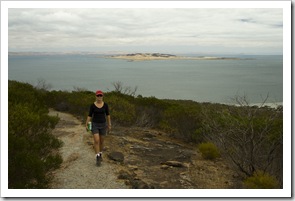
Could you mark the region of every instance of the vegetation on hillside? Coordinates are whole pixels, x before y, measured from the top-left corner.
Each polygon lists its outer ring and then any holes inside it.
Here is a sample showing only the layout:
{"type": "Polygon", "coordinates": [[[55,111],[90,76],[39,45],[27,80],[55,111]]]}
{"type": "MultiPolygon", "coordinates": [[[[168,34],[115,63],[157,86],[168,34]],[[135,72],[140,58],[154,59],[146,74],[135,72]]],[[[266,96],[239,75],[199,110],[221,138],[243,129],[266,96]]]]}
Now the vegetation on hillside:
{"type": "Polygon", "coordinates": [[[51,130],[55,127],[59,119],[55,117],[48,116],[48,110],[45,101],[45,93],[36,89],[31,85],[13,81],[9,81],[8,94],[9,92],[8,103],[8,187],[11,188],[21,189],[26,188],[46,188],[51,178],[46,174],[51,170],[58,168],[62,161],[61,156],[55,151],[63,144],[51,134],[51,130]]]}
{"type": "MultiPolygon", "coordinates": [[[[276,188],[282,188],[282,182],[283,146],[282,142],[283,130],[283,114],[282,107],[275,109],[267,107],[251,107],[248,105],[233,106],[180,100],[161,100],[154,97],[149,97],[135,96],[136,89],[126,88],[119,82],[114,84],[115,90],[105,93],[104,99],[109,105],[111,113],[113,126],[134,126],[156,128],[167,132],[172,137],[181,139],[187,142],[196,144],[205,153],[204,156],[212,160],[220,156],[226,159],[236,168],[237,172],[246,179],[257,176],[257,172],[266,174],[273,179],[268,181],[275,181],[276,185],[266,185],[276,188]]],[[[9,98],[12,101],[14,94],[28,90],[29,95],[23,96],[22,103],[26,98],[33,106],[28,108],[26,116],[30,117],[29,112],[35,112],[33,107],[42,102],[43,108],[39,118],[39,124],[35,124],[41,126],[41,115],[47,118],[46,113],[49,107],[53,108],[57,110],[71,113],[85,122],[90,104],[95,101],[95,96],[94,92],[81,89],[77,89],[71,92],[65,91],[50,91],[34,88],[26,84],[9,81],[9,98]],[[34,103],[34,99],[39,100],[38,103],[34,103]],[[18,88],[26,88],[22,90],[18,90],[18,88]],[[18,85],[18,87],[11,87],[18,85]]],[[[15,122],[13,112],[18,100],[9,105],[9,122],[15,122]]],[[[48,123],[42,123],[45,128],[39,130],[47,132],[49,127],[54,127],[54,122],[47,119],[48,123]]],[[[27,117],[21,120],[24,125],[31,124],[27,117]]],[[[32,128],[30,128],[28,133],[32,133],[32,128]]],[[[9,141],[14,145],[13,139],[9,141]]],[[[51,147],[54,149],[59,146],[51,147]]],[[[44,156],[40,157],[43,161],[44,156]]],[[[10,177],[14,177],[13,173],[10,177]]]]}
{"type": "Polygon", "coordinates": [[[240,107],[223,107],[216,111],[216,107],[209,106],[203,110],[203,124],[201,132],[203,138],[217,145],[223,153],[224,158],[225,157],[229,159],[237,169],[249,177],[253,175],[258,171],[267,172],[273,175],[282,175],[283,153],[283,115],[282,106],[276,109],[272,109],[267,107],[262,108],[256,107],[249,107],[246,100],[240,102],[243,103],[240,107]]]}

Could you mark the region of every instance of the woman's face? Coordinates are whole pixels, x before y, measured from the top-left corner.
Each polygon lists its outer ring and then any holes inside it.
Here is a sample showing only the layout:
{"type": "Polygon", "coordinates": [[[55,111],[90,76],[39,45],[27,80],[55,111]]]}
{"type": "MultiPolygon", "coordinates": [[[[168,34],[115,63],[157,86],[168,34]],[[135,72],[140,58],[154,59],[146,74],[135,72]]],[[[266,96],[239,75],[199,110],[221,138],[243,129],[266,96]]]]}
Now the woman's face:
{"type": "Polygon", "coordinates": [[[97,95],[96,96],[97,101],[98,100],[102,100],[103,99],[103,95],[99,95],[101,94],[97,95]]]}

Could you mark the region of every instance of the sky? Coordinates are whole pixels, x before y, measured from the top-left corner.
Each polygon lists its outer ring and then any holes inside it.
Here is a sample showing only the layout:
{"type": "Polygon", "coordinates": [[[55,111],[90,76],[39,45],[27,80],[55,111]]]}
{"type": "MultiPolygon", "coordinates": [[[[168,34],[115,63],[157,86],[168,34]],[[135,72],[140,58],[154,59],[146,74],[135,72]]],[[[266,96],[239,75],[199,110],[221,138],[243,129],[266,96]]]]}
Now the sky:
{"type": "Polygon", "coordinates": [[[69,52],[74,51],[106,53],[141,52],[180,53],[213,54],[283,54],[283,8],[277,8],[91,8],[67,8],[63,9],[57,8],[8,8],[8,51],[13,52],[39,51],[43,52],[69,52]]]}

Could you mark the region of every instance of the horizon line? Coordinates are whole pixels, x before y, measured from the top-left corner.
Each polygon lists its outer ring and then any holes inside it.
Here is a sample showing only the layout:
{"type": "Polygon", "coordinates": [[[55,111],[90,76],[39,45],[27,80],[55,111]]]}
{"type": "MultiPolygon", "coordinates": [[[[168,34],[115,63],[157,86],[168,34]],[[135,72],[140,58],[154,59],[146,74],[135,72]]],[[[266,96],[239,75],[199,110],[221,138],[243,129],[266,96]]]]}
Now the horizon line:
{"type": "MultiPolygon", "coordinates": [[[[165,51],[158,51],[160,52],[154,51],[110,51],[103,52],[101,51],[7,51],[8,55],[13,54],[57,54],[117,54],[136,53],[162,53],[165,51]]],[[[278,55],[283,56],[283,54],[281,53],[263,53],[265,54],[259,53],[233,53],[209,52],[179,52],[177,53],[173,52],[169,52],[169,54],[210,54],[215,55],[213,54],[236,55],[278,55]]],[[[164,53],[168,55],[168,51],[164,53]]]]}

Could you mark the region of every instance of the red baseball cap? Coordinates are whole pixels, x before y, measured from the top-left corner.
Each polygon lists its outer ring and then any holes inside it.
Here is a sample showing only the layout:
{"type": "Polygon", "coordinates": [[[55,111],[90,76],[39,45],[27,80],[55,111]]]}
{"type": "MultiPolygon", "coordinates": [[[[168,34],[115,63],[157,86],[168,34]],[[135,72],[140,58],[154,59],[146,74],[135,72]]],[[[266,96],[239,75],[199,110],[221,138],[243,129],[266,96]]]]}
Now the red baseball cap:
{"type": "Polygon", "coordinates": [[[99,91],[96,91],[96,95],[103,95],[103,92],[101,90],[97,90],[99,91]]]}

